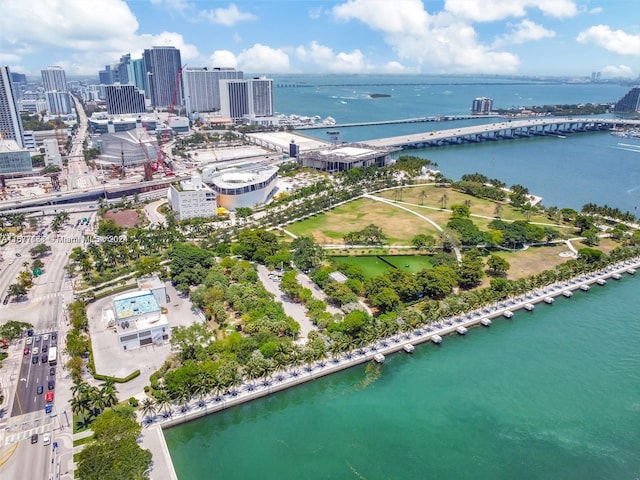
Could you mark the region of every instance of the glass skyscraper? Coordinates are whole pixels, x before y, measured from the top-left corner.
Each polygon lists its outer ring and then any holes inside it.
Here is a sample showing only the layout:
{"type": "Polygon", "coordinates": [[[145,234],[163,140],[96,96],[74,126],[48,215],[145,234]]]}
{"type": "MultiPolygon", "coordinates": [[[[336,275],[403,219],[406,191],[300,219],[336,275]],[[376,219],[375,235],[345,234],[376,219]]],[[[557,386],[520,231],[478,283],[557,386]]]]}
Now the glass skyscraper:
{"type": "Polygon", "coordinates": [[[180,51],[174,47],[170,46],[162,46],[149,49],[145,49],[143,56],[146,69],[148,96],[150,98],[152,106],[157,109],[165,109],[173,106],[177,108],[183,106],[183,101],[181,75],[181,60],[180,51]]]}

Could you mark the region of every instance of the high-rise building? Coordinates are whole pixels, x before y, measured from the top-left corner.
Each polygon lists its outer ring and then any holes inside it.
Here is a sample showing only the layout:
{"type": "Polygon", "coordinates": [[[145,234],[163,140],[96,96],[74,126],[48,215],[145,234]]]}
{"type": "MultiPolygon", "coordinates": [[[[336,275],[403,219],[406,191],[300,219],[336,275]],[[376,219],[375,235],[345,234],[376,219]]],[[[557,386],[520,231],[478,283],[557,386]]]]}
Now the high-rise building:
{"type": "Polygon", "coordinates": [[[170,46],[162,46],[149,49],[145,49],[143,57],[146,69],[147,81],[146,80],[147,90],[146,92],[151,101],[152,106],[157,109],[164,109],[172,107],[182,107],[183,101],[181,75],[181,60],[180,51],[174,47],[170,46]]]}
{"type": "Polygon", "coordinates": [[[143,58],[132,60],[133,74],[133,82],[138,89],[146,92],[147,88],[146,83],[146,70],[144,60],[143,58]]]}
{"type": "Polygon", "coordinates": [[[230,68],[216,68],[210,69],[206,68],[185,68],[182,73],[184,92],[184,97],[187,114],[190,118],[195,112],[211,112],[221,110],[220,93],[220,80],[235,79],[243,79],[243,72],[230,68]]]}
{"type": "Polygon", "coordinates": [[[52,91],[46,91],[45,94],[47,106],[47,110],[49,114],[68,114],[72,113],[73,108],[71,99],[68,92],[52,91]]]}
{"type": "Polygon", "coordinates": [[[238,120],[246,116],[253,117],[265,117],[272,116],[274,112],[273,101],[273,80],[262,77],[244,80],[220,80],[221,111],[223,116],[238,120]]]}
{"type": "Polygon", "coordinates": [[[640,112],[640,86],[634,86],[626,95],[615,104],[614,109],[614,113],[636,113],[640,112]]]}
{"type": "Polygon", "coordinates": [[[493,99],[486,97],[479,97],[474,99],[472,106],[472,115],[486,115],[490,113],[493,109],[493,99]]]}
{"type": "Polygon", "coordinates": [[[105,65],[105,69],[104,70],[100,70],[98,74],[99,80],[99,84],[104,85],[111,85],[113,82],[113,73],[110,65],[105,65]]]}
{"type": "Polygon", "coordinates": [[[47,69],[41,70],[43,84],[45,92],[48,91],[53,91],[64,92],[68,91],[66,79],[66,75],[62,67],[58,66],[49,66],[47,69]]]}
{"type": "Polygon", "coordinates": [[[273,80],[264,77],[249,79],[249,115],[259,117],[266,117],[273,116],[274,112],[273,85],[273,80]]]}
{"type": "Polygon", "coordinates": [[[106,106],[108,114],[117,114],[142,113],[146,111],[145,97],[144,93],[140,92],[136,86],[131,84],[126,85],[114,84],[105,87],[106,97],[106,106]]]}
{"type": "Polygon", "coordinates": [[[14,140],[20,148],[24,147],[23,136],[23,128],[17,105],[17,95],[15,91],[15,87],[11,80],[11,73],[8,66],[2,66],[0,69],[0,132],[4,138],[14,140]]]}
{"type": "Polygon", "coordinates": [[[247,81],[238,79],[236,80],[220,80],[221,113],[223,117],[227,117],[236,120],[242,119],[249,111],[249,94],[247,81]]]}

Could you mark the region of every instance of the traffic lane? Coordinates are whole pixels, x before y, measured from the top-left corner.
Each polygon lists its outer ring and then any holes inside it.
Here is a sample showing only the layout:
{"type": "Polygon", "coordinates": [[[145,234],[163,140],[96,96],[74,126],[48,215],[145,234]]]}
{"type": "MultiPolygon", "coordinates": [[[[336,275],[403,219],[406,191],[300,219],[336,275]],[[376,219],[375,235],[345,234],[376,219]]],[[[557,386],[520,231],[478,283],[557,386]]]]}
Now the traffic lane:
{"type": "Polygon", "coordinates": [[[16,450],[4,466],[0,467],[0,478],[5,479],[48,479],[52,477],[50,471],[52,452],[52,444],[45,446],[43,444],[43,435],[39,434],[37,443],[31,444],[30,437],[20,441],[16,450]]]}
{"type": "Polygon", "coordinates": [[[50,367],[48,362],[42,363],[42,344],[50,345],[47,342],[43,343],[42,341],[30,344],[30,353],[23,356],[20,369],[19,380],[12,410],[12,416],[43,410],[46,403],[45,398],[48,387],[48,381],[53,378],[49,374],[50,367]],[[38,362],[33,364],[33,347],[38,346],[38,362]],[[42,386],[42,393],[37,394],[38,386],[42,386]]]}

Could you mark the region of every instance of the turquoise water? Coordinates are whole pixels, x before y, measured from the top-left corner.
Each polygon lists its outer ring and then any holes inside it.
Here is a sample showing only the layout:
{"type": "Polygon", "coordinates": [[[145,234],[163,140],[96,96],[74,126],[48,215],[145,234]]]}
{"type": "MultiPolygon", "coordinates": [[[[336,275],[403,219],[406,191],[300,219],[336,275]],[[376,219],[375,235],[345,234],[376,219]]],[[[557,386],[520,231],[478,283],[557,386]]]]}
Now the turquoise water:
{"type": "MultiPolygon", "coordinates": [[[[511,321],[497,320],[490,329],[474,329],[464,338],[446,338],[441,347],[419,346],[413,355],[395,354],[378,371],[359,367],[164,432],[180,480],[201,478],[228,479],[475,479],[640,479],[640,299],[637,293],[640,279],[628,278],[593,289],[588,293],[577,292],[571,300],[558,299],[553,306],[541,305],[532,313],[517,313],[511,321]]],[[[410,151],[436,161],[444,174],[452,178],[477,171],[511,184],[520,183],[544,198],[543,204],[577,208],[590,201],[632,211],[640,202],[640,139],[620,139],[605,133],[410,151]]],[[[339,83],[351,86],[276,89],[276,108],[282,112],[335,117],[340,122],[394,119],[439,114],[466,114],[475,96],[493,96],[496,106],[616,101],[630,88],[613,85],[469,85],[469,79],[432,80],[433,85],[388,85],[392,98],[369,100],[365,93],[388,93],[382,86],[353,86],[385,81],[368,77],[314,78],[315,84],[339,83]]],[[[350,141],[446,128],[466,122],[341,129],[340,139],[350,141]]],[[[315,131],[317,137],[327,136],[325,131],[315,131]]]]}
{"type": "Polygon", "coordinates": [[[447,337],[441,346],[420,345],[412,356],[402,353],[389,356],[383,367],[357,367],[315,382],[169,430],[164,433],[180,480],[202,478],[225,479],[433,479],[636,479],[640,474],[640,336],[638,279],[628,278],[557,300],[553,306],[541,304],[533,313],[518,312],[512,320],[497,319],[491,328],[473,328],[466,337],[447,337]]]}

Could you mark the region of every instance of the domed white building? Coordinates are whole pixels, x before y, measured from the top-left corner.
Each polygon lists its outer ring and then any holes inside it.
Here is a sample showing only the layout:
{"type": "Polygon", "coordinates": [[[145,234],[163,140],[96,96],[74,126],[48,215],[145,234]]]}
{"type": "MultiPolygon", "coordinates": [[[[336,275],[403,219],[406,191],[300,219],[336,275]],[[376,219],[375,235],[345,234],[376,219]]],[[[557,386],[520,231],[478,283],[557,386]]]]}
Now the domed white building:
{"type": "Polygon", "coordinates": [[[253,164],[247,166],[219,171],[212,169],[206,169],[203,173],[203,179],[216,192],[218,205],[232,211],[240,207],[247,207],[251,208],[266,203],[276,189],[278,168],[273,166],[253,164]]]}

